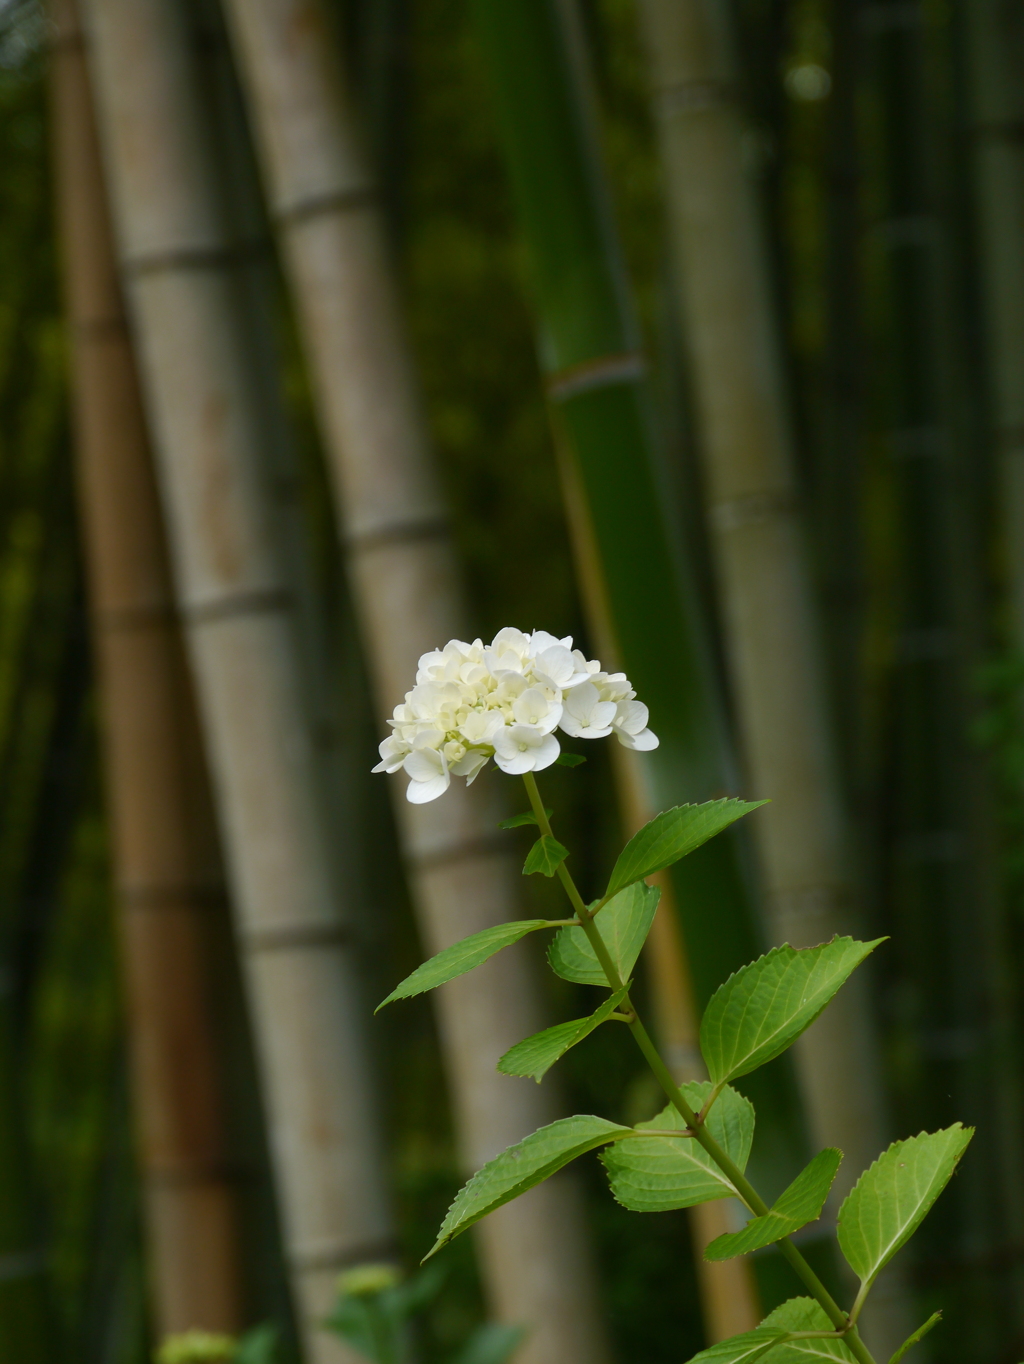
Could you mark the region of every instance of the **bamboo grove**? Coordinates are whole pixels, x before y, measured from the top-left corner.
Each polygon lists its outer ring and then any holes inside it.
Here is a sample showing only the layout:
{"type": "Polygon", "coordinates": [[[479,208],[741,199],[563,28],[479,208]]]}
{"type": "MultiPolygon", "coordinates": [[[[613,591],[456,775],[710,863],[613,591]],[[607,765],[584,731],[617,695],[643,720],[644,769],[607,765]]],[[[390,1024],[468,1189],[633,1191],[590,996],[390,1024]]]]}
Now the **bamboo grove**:
{"type": "Polygon", "coordinates": [[[725,1200],[643,1217],[608,1199],[593,1155],[495,1212],[418,1270],[460,1185],[503,1150],[575,1112],[636,1131],[665,1104],[619,1028],[598,1029],[540,1083],[495,1065],[523,1036],[595,1010],[592,985],[546,976],[530,936],[431,995],[373,1016],[373,1006],[422,961],[502,922],[563,916],[553,883],[518,873],[530,845],[495,777],[418,806],[370,776],[378,741],[423,652],[515,622],[554,629],[631,676],[662,742],[649,754],[588,744],[586,777],[557,766],[544,776],[578,881],[604,884],[623,840],[666,807],[731,797],[771,802],[655,876],[661,899],[633,986],[676,1087],[705,1092],[698,1024],[721,981],[774,946],[886,938],[798,1046],[736,1083],[759,1115],[748,1175],[773,1201],[823,1147],[847,1153],[819,1221],[798,1234],[799,1251],[837,1301],[851,1286],[831,1233],[855,1177],[893,1140],[968,1124],[976,1135],[942,1201],[873,1291],[860,1324],[868,1348],[886,1360],[930,1313],[944,1318],[909,1359],[1016,1364],[1024,1352],[1024,425],[1024,20],[999,0],[0,0],[0,1356],[5,1364],[125,1364],[234,1357],[236,1364],[355,1364],[368,1355],[416,1364],[668,1364],[757,1325],[800,1289],[777,1245],[736,1260],[704,1252],[739,1225],[725,1200]],[[234,1354],[153,1354],[191,1329],[243,1340],[234,1354]]]}

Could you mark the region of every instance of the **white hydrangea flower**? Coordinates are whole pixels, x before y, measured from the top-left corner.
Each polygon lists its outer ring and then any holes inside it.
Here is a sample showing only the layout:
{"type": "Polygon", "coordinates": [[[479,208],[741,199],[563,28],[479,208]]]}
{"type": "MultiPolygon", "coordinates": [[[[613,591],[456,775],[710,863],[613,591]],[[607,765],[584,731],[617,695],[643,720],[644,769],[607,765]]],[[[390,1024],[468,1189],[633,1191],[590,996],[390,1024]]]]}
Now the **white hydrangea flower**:
{"type": "Polygon", "coordinates": [[[469,785],[492,757],[501,770],[513,774],[542,770],[557,761],[561,749],[555,730],[576,738],[602,738],[614,733],[623,746],[642,751],[656,748],[659,740],[647,727],[648,708],[638,701],[625,673],[607,674],[597,660],[587,660],[568,637],[559,639],[545,631],[525,632],[506,627],[486,647],[479,638],[471,643],[456,640],[420,657],[414,685],[389,722],[394,732],[379,745],[380,761],[372,771],[390,773],[404,770],[410,780],[406,795],[412,803],[428,803],[448,790],[452,775],[464,777],[469,785]]]}

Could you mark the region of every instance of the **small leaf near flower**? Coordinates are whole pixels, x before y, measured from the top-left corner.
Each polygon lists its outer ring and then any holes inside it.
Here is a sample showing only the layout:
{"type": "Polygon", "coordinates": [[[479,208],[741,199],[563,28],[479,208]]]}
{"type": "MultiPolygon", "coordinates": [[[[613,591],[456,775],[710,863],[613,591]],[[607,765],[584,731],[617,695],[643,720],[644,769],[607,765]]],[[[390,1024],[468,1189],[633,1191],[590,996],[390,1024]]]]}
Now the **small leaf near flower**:
{"type": "Polygon", "coordinates": [[[503,1074],[533,1077],[538,1083],[552,1065],[573,1046],[580,1042],[611,1016],[628,992],[628,983],[606,999],[597,1011],[588,1017],[553,1026],[518,1043],[502,1056],[496,1068],[503,1074]]]}
{"type": "Polygon", "coordinates": [[[639,830],[629,841],[616,861],[606,893],[607,899],[630,884],[674,864],[747,813],[766,802],[746,802],[734,799],[720,799],[697,805],[684,805],[662,812],[639,830]]]}
{"type": "Polygon", "coordinates": [[[523,870],[524,875],[540,873],[551,878],[569,854],[568,849],[551,836],[543,835],[529,851],[523,870]]]}
{"type": "MultiPolygon", "coordinates": [[[[604,941],[621,979],[629,979],[651,927],[660,896],[660,889],[638,881],[609,901],[596,917],[594,924],[604,941]]],[[[552,970],[562,978],[578,983],[607,985],[607,978],[582,927],[567,927],[560,930],[551,943],[548,958],[552,970]]]]}
{"type": "Polygon", "coordinates": [[[588,760],[583,755],[567,752],[562,752],[556,760],[556,765],[560,765],[568,767],[575,767],[584,763],[588,760]]]}
{"type": "MultiPolygon", "coordinates": [[[[537,816],[531,811],[527,811],[500,822],[497,827],[503,830],[512,829],[518,827],[537,824],[537,816]]],[[[545,807],[545,814],[550,820],[553,810],[545,807]]]]}

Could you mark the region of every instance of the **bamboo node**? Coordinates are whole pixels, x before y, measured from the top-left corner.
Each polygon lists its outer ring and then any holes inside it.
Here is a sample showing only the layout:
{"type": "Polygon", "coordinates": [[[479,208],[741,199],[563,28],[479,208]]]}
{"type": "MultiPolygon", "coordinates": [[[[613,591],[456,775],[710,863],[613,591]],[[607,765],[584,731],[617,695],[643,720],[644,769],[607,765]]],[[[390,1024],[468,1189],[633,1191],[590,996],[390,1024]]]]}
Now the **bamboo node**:
{"type": "Polygon", "coordinates": [[[793,490],[786,489],[768,492],[759,492],[715,503],[709,507],[709,518],[715,530],[721,532],[729,532],[746,526],[794,516],[798,509],[798,502],[793,490]]]}
{"type": "Polygon", "coordinates": [[[293,1271],[300,1273],[327,1270],[341,1270],[370,1262],[377,1263],[399,1258],[399,1249],[393,1237],[387,1237],[372,1241],[353,1244],[342,1239],[314,1241],[289,1247],[287,1251],[287,1260],[293,1271]]]}
{"type": "Polygon", "coordinates": [[[513,856],[511,846],[498,832],[482,834],[455,842],[420,849],[412,848],[407,861],[418,871],[427,871],[447,866],[459,861],[480,857],[499,855],[504,858],[513,856]]]}
{"type": "Polygon", "coordinates": [[[261,236],[229,245],[187,246],[174,247],[126,256],[122,263],[123,272],[134,279],[151,274],[177,270],[201,270],[220,269],[253,261],[266,255],[270,249],[270,241],[266,236],[261,236]]]}
{"type": "Polygon", "coordinates": [[[379,525],[363,531],[353,531],[346,536],[344,542],[346,548],[353,553],[368,553],[387,547],[427,539],[446,539],[451,533],[450,520],[446,514],[432,514],[424,517],[379,525]]]}
{"type": "Polygon", "coordinates": [[[377,187],[372,183],[367,183],[307,196],[280,206],[273,211],[273,220],[279,225],[285,227],[293,226],[312,218],[336,212],[342,213],[374,204],[377,198],[377,187]]]}
{"type": "Polygon", "coordinates": [[[255,952],[319,948],[332,944],[339,945],[352,942],[355,936],[351,927],[341,922],[314,921],[306,923],[296,923],[244,929],[241,935],[248,950],[255,952]]]}
{"type": "Polygon", "coordinates": [[[144,883],[122,884],[118,887],[118,896],[125,908],[132,910],[168,910],[183,909],[189,911],[221,908],[226,902],[226,891],[223,883],[213,882],[144,883]]]}
{"type": "Polygon", "coordinates": [[[199,625],[233,618],[237,616],[287,610],[293,606],[293,594],[284,588],[265,588],[231,593],[184,605],[182,613],[189,624],[199,625]]]}
{"type": "Polygon", "coordinates": [[[655,92],[655,97],[661,108],[662,115],[666,117],[681,113],[702,112],[706,110],[733,107],[737,102],[737,90],[733,83],[721,80],[691,80],[667,85],[655,92]]]}
{"type": "Polygon", "coordinates": [[[647,371],[647,361],[642,353],[633,351],[600,356],[572,365],[548,375],[545,380],[545,386],[548,397],[555,402],[563,402],[579,394],[601,387],[637,381],[645,376],[647,371]]]}

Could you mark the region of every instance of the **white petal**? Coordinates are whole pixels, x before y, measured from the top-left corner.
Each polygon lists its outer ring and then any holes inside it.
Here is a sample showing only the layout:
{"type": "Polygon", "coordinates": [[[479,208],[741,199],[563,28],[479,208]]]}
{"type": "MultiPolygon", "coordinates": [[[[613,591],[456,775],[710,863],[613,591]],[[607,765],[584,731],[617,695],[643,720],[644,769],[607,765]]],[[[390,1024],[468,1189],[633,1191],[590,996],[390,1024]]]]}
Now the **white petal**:
{"type": "Polygon", "coordinates": [[[478,751],[470,751],[457,763],[452,765],[450,770],[455,775],[466,777],[467,787],[487,764],[489,755],[478,751]]]}
{"type": "Polygon", "coordinates": [[[555,745],[553,754],[542,766],[548,766],[558,755],[558,742],[552,736],[543,734],[530,726],[516,725],[504,729],[494,736],[495,760],[502,770],[511,774],[519,774],[535,769],[538,756],[552,752],[551,745],[555,745]]]}
{"type": "Polygon", "coordinates": [[[564,705],[566,713],[575,720],[585,725],[589,722],[591,711],[600,701],[600,695],[596,687],[590,682],[584,682],[571,690],[565,698],[564,705]]]}
{"type": "Polygon", "coordinates": [[[560,753],[560,745],[553,733],[545,736],[542,743],[536,751],[533,771],[541,771],[553,764],[557,759],[560,753]]]}
{"type": "Polygon", "coordinates": [[[649,716],[648,707],[642,703],[632,700],[625,700],[618,703],[616,712],[615,727],[620,728],[631,734],[636,734],[647,727],[649,716]]]}
{"type": "Polygon", "coordinates": [[[516,699],[512,707],[514,717],[520,724],[532,727],[544,734],[550,733],[557,725],[561,715],[561,703],[551,703],[539,688],[533,686],[516,699]]]}
{"type": "Polygon", "coordinates": [[[534,769],[535,763],[535,750],[529,750],[522,752],[517,749],[508,756],[496,750],[495,755],[495,760],[499,768],[507,774],[518,775],[534,769]]]}
{"type": "Polygon", "coordinates": [[[556,644],[546,649],[537,656],[536,667],[560,686],[565,686],[575,673],[575,667],[572,654],[570,650],[560,645],[556,644]]]}
{"type": "Polygon", "coordinates": [[[417,750],[410,753],[406,758],[404,764],[405,771],[414,781],[425,782],[447,773],[447,764],[442,754],[434,749],[417,750]]]}
{"type": "Polygon", "coordinates": [[[563,710],[563,712],[559,723],[559,727],[563,732],[571,737],[582,737],[589,733],[571,713],[567,706],[563,710]]]}
{"type": "Polygon", "coordinates": [[[595,705],[591,713],[590,722],[592,727],[607,730],[611,727],[616,715],[617,706],[613,703],[603,701],[595,705]]]}
{"type": "Polygon", "coordinates": [[[381,760],[372,770],[373,773],[384,772],[391,774],[399,770],[403,765],[409,750],[408,746],[392,735],[381,742],[379,746],[379,752],[381,760]]]}
{"type": "Polygon", "coordinates": [[[427,803],[443,795],[448,788],[450,779],[446,771],[427,781],[411,780],[406,789],[406,798],[411,803],[418,804],[427,803]]]}
{"type": "Polygon", "coordinates": [[[619,740],[625,747],[637,751],[650,751],[657,748],[660,742],[657,736],[649,729],[645,729],[635,736],[621,729],[617,728],[615,732],[619,740]]]}

